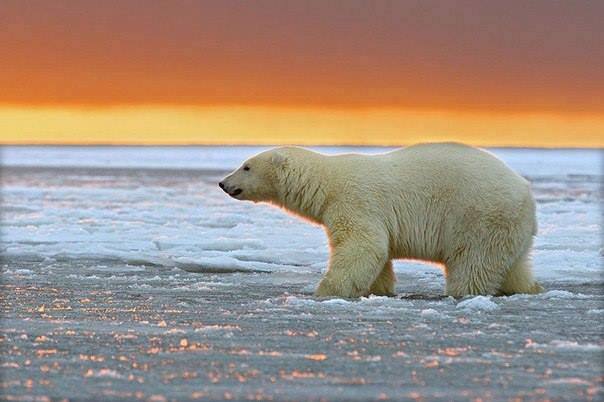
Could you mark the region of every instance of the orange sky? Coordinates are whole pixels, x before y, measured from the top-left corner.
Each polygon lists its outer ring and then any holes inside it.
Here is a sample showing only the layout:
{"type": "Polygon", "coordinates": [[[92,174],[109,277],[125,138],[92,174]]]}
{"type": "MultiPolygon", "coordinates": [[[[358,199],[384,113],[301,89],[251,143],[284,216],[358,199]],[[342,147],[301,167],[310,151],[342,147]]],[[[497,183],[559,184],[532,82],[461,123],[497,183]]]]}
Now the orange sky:
{"type": "Polygon", "coordinates": [[[451,139],[486,145],[602,146],[604,134],[604,2],[500,1],[228,1],[171,1],[3,0],[0,15],[0,140],[5,143],[377,143],[400,144],[433,139],[451,139]]]}

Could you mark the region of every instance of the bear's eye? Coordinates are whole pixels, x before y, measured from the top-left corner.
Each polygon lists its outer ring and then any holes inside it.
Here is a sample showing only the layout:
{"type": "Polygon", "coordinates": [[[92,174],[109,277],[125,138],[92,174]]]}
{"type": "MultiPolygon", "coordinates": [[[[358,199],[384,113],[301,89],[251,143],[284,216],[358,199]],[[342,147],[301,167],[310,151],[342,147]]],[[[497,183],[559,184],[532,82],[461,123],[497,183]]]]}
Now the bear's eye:
{"type": "Polygon", "coordinates": [[[250,167],[246,165],[247,166],[244,166],[243,170],[245,171],[249,171],[250,169],[250,167]]]}

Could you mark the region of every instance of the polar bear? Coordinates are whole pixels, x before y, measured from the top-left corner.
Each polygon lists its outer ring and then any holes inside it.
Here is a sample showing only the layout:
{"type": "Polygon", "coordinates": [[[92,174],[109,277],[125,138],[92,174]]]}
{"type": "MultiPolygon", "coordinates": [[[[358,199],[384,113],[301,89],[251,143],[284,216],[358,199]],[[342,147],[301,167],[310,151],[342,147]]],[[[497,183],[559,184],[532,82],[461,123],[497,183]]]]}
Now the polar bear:
{"type": "Polygon", "coordinates": [[[324,227],[328,236],[331,251],[328,269],[314,294],[319,297],[338,297],[353,298],[369,295],[395,295],[395,279],[391,259],[417,259],[440,263],[444,266],[446,281],[445,294],[454,297],[470,295],[507,295],[517,293],[539,293],[543,288],[533,279],[529,259],[529,253],[536,230],[535,204],[528,182],[490,153],[473,147],[455,143],[426,143],[375,155],[345,154],[329,156],[299,147],[281,147],[263,152],[251,158],[218,185],[234,199],[274,204],[324,227]]]}

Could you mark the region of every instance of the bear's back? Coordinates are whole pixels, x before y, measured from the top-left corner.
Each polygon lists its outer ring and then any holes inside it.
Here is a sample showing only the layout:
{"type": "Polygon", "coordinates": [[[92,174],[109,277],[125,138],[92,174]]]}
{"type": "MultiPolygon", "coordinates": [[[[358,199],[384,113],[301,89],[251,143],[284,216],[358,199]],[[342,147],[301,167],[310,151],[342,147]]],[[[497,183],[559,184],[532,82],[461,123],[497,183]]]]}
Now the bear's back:
{"type": "Polygon", "coordinates": [[[436,185],[445,186],[454,185],[458,188],[467,186],[474,190],[493,191],[507,191],[516,192],[519,188],[528,187],[528,182],[510,168],[502,161],[487,151],[458,143],[428,143],[415,145],[395,151],[390,154],[397,167],[408,170],[411,174],[405,173],[404,176],[412,176],[416,181],[432,182],[436,185]]]}

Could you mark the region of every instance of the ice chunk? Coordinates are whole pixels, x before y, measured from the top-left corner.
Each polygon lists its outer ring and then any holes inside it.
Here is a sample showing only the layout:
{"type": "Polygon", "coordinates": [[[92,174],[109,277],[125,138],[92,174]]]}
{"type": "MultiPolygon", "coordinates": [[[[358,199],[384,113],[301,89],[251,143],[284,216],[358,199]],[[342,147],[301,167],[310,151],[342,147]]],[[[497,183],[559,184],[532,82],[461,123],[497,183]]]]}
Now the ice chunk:
{"type": "Polygon", "coordinates": [[[547,292],[540,295],[541,298],[548,299],[584,299],[591,298],[591,296],[579,293],[573,293],[569,291],[561,290],[551,290],[547,292]]]}
{"type": "Polygon", "coordinates": [[[456,308],[461,309],[468,311],[493,311],[499,308],[497,304],[491,300],[491,296],[476,296],[472,298],[464,300],[457,304],[456,308]]]}
{"type": "Polygon", "coordinates": [[[604,345],[600,345],[589,343],[584,344],[580,344],[576,341],[562,340],[553,340],[547,344],[543,344],[535,342],[529,340],[525,346],[526,348],[541,349],[547,348],[574,351],[600,351],[604,350],[604,345]]]}
{"type": "Polygon", "coordinates": [[[339,298],[333,298],[335,299],[330,299],[322,301],[321,303],[324,305],[342,305],[351,304],[351,301],[339,298]]]}
{"type": "Polygon", "coordinates": [[[434,309],[430,308],[426,309],[423,309],[420,311],[420,315],[424,317],[431,318],[441,318],[445,316],[445,315],[434,309]]]}
{"type": "Polygon", "coordinates": [[[207,257],[196,259],[182,257],[174,259],[176,266],[189,272],[207,272],[219,273],[236,272],[270,272],[269,270],[260,268],[251,263],[243,262],[227,256],[221,256],[217,257],[207,257]]]}

